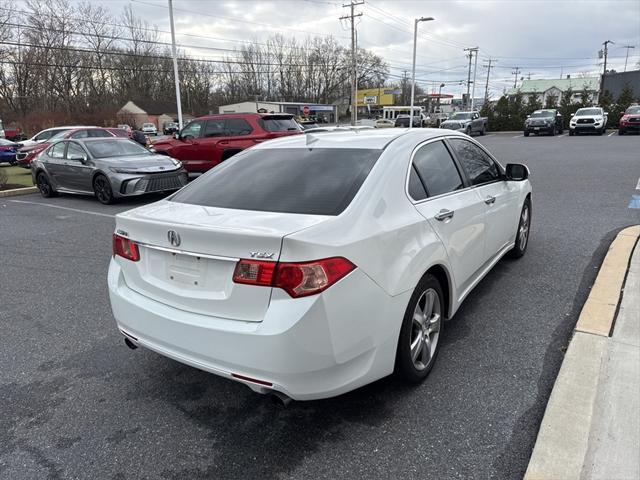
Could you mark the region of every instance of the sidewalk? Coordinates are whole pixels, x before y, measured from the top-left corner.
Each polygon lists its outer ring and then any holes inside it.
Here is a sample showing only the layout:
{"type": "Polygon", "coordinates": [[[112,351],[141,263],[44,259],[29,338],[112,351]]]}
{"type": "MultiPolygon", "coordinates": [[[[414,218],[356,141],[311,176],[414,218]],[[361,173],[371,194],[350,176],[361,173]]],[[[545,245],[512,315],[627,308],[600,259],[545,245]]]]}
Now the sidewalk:
{"type": "Polygon", "coordinates": [[[526,480],[628,480],[640,479],[640,241],[640,226],[622,231],[613,243],[582,312],[549,400],[525,477],[526,480]],[[620,302],[620,288],[625,282],[620,302]]]}

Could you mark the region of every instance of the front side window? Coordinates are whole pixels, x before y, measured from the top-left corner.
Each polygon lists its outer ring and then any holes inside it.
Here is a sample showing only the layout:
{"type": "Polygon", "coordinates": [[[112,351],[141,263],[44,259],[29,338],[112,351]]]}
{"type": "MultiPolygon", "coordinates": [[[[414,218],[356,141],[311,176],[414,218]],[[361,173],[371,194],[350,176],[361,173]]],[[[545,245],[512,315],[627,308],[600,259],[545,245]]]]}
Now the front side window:
{"type": "Polygon", "coordinates": [[[247,149],[187,186],[172,197],[171,201],[190,204],[233,209],[319,215],[338,215],[349,205],[381,154],[383,150],[373,149],[331,148],[295,148],[275,149],[247,149]]]}
{"type": "MultiPolygon", "coordinates": [[[[437,141],[419,148],[413,159],[413,164],[419,176],[423,182],[429,197],[445,194],[463,188],[463,181],[451,155],[445,145],[442,141],[437,141]]],[[[419,199],[414,197],[415,201],[419,199]]]]}
{"type": "Polygon", "coordinates": [[[500,173],[496,164],[480,147],[464,139],[455,138],[449,140],[459,160],[467,174],[472,185],[477,185],[493,181],[500,179],[500,173]]]}
{"type": "Polygon", "coordinates": [[[46,140],[50,138],[54,135],[58,133],[58,131],[56,130],[48,130],[50,131],[45,131],[40,133],[34,137],[35,142],[36,141],[41,141],[46,140]]]}
{"type": "Polygon", "coordinates": [[[237,136],[248,135],[252,133],[252,129],[250,124],[244,119],[240,118],[231,118],[226,120],[226,131],[227,135],[232,136],[237,136]]]}
{"type": "Polygon", "coordinates": [[[70,138],[77,139],[87,138],[89,135],[89,134],[88,130],[80,130],[70,135],[70,138]]]}
{"type": "Polygon", "coordinates": [[[48,156],[52,158],[60,159],[64,159],[65,153],[66,142],[59,142],[50,147],[48,151],[48,156]]]}
{"type": "Polygon", "coordinates": [[[200,121],[192,121],[186,126],[182,130],[180,134],[181,138],[185,139],[194,138],[199,138],[201,134],[202,127],[204,122],[200,121]]]}

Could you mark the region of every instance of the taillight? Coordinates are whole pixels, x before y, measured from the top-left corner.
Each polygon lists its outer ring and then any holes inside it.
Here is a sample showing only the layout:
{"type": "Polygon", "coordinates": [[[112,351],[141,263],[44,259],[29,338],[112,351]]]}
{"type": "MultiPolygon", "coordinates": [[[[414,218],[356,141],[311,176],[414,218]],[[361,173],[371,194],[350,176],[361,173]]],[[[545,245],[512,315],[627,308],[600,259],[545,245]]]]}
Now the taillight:
{"type": "Polygon", "coordinates": [[[139,261],[140,257],[138,247],[136,243],[125,237],[115,234],[113,236],[113,255],[116,256],[116,255],[132,261],[139,261]]]}
{"type": "Polygon", "coordinates": [[[298,263],[282,263],[247,260],[239,260],[234,273],[233,282],[238,283],[262,286],[270,286],[283,289],[293,298],[303,297],[319,293],[325,290],[356,268],[354,264],[342,257],[334,257],[320,260],[298,263]]]}
{"type": "Polygon", "coordinates": [[[272,286],[273,275],[276,264],[276,262],[272,262],[248,260],[240,260],[236,266],[233,277],[233,281],[236,283],[246,284],[262,286],[272,286]]]}

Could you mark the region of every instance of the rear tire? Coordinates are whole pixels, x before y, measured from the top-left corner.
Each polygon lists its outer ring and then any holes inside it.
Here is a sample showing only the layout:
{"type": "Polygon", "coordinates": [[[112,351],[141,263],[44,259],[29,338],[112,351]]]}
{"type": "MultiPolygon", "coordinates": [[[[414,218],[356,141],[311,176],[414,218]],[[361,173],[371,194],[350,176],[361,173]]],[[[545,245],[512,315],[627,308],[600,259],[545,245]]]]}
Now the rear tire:
{"type": "Polygon", "coordinates": [[[509,251],[509,256],[514,259],[521,258],[525,253],[529,242],[531,219],[531,203],[530,198],[527,198],[524,203],[519,220],[514,249],[509,251]]]}
{"type": "Polygon", "coordinates": [[[433,367],[440,348],[445,313],[444,297],[440,283],[432,274],[426,274],[417,285],[408,304],[404,317],[399,338],[396,357],[396,372],[406,381],[412,383],[418,383],[425,379],[433,367]]]}
{"type": "Polygon", "coordinates": [[[465,131],[465,132],[468,136],[472,136],[472,130],[470,126],[468,126],[465,131]]]}
{"type": "Polygon", "coordinates": [[[41,195],[45,198],[49,198],[57,196],[57,192],[53,189],[47,176],[44,172],[39,172],[36,178],[36,185],[41,195]]]}
{"type": "Polygon", "coordinates": [[[114,203],[114,198],[112,188],[108,178],[100,174],[95,177],[93,183],[93,187],[96,198],[103,204],[108,205],[114,203]]]}

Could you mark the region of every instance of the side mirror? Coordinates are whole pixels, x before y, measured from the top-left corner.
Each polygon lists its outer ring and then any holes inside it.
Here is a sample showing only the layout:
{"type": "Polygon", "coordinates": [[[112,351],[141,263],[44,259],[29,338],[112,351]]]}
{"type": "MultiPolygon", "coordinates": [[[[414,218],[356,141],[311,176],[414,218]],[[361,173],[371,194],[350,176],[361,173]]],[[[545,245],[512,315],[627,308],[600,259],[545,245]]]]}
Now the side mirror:
{"type": "Polygon", "coordinates": [[[569,116],[574,117],[575,115],[575,113],[571,113],[571,115],[569,116]]]}
{"type": "Polygon", "coordinates": [[[608,112],[604,112],[604,116],[608,116],[608,112]]]}
{"type": "Polygon", "coordinates": [[[527,115],[526,118],[530,118],[531,116],[532,115],[527,115]]]}
{"type": "Polygon", "coordinates": [[[180,135],[179,132],[174,132],[173,134],[173,138],[178,140],[180,139],[180,135]]]}
{"type": "Polygon", "coordinates": [[[82,163],[84,163],[86,160],[87,159],[83,156],[74,155],[69,157],[68,160],[72,161],[76,161],[82,163]]]}
{"type": "Polygon", "coordinates": [[[506,179],[512,181],[521,181],[526,180],[529,176],[529,171],[528,167],[522,164],[507,164],[505,168],[506,172],[506,179]]]}

